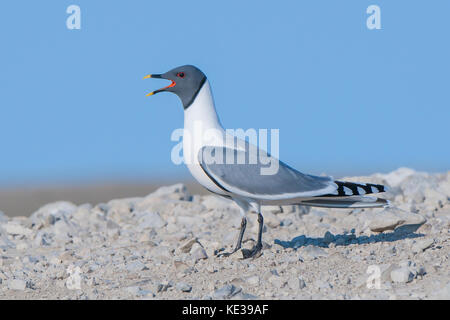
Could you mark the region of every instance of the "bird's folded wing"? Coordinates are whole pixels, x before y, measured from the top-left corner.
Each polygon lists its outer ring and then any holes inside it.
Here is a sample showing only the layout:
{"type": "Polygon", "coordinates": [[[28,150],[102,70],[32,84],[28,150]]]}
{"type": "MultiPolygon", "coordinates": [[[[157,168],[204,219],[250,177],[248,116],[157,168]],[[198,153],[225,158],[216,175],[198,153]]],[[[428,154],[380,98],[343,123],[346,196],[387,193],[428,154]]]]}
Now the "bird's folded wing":
{"type": "Polygon", "coordinates": [[[290,167],[286,164],[260,150],[255,147],[244,151],[224,147],[206,146],[200,149],[198,156],[199,163],[206,174],[222,189],[240,196],[268,200],[278,200],[301,197],[311,197],[336,193],[337,186],[331,177],[321,177],[304,174],[290,167]]]}
{"type": "Polygon", "coordinates": [[[352,196],[354,197],[338,198],[316,198],[303,200],[298,203],[300,204],[318,207],[341,208],[367,208],[384,207],[390,205],[389,201],[385,199],[368,196],[352,196]]]}

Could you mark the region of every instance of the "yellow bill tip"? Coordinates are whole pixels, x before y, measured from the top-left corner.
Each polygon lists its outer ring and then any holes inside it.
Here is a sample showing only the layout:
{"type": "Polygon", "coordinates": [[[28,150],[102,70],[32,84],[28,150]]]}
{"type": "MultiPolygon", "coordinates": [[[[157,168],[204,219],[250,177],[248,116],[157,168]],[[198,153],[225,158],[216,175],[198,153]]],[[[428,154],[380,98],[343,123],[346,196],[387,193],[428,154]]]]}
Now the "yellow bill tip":
{"type": "Polygon", "coordinates": [[[147,75],[142,79],[146,79],[151,78],[151,74],[147,75]]]}
{"type": "Polygon", "coordinates": [[[146,95],[147,97],[153,95],[154,93],[155,92],[151,92],[146,95]]]}

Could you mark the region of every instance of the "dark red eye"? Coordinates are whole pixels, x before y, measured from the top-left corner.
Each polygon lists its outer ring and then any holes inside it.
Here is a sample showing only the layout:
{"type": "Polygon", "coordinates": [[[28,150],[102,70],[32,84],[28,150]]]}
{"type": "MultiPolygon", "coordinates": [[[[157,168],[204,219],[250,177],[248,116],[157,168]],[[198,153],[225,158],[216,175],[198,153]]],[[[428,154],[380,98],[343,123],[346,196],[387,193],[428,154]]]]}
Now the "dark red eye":
{"type": "Polygon", "coordinates": [[[178,75],[177,76],[181,78],[184,78],[185,76],[184,72],[180,72],[176,74],[178,75]]]}

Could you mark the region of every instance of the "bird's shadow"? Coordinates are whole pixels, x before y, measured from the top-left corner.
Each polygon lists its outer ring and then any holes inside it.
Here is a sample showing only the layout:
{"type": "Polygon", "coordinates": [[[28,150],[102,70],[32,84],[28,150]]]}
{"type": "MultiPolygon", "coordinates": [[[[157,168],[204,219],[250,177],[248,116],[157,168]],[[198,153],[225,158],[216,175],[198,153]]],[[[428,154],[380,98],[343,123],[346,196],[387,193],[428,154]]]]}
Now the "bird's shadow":
{"type": "Polygon", "coordinates": [[[296,249],[310,245],[322,247],[328,247],[332,243],[336,246],[346,246],[354,244],[364,244],[382,242],[393,242],[406,239],[412,239],[421,237],[425,234],[416,233],[417,229],[422,225],[411,225],[404,225],[397,228],[392,232],[386,233],[381,233],[368,236],[364,235],[360,236],[356,236],[354,233],[333,235],[329,232],[323,237],[316,238],[308,237],[304,235],[298,236],[289,241],[285,241],[277,239],[274,240],[274,243],[283,247],[284,248],[291,248],[296,249]]]}

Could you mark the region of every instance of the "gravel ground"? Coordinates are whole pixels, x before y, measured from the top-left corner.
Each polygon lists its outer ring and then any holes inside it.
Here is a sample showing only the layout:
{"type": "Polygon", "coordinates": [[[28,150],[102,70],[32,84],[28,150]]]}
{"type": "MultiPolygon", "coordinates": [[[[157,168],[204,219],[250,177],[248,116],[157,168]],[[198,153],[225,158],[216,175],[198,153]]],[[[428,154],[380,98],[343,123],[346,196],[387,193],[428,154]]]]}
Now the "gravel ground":
{"type": "MultiPolygon", "coordinates": [[[[0,212],[0,299],[436,299],[450,299],[450,265],[449,260],[450,216],[450,172],[439,174],[428,174],[402,168],[388,174],[375,174],[369,177],[344,178],[350,181],[372,182],[390,185],[391,191],[383,196],[392,201],[391,207],[384,209],[331,209],[296,206],[262,207],[265,220],[263,253],[259,258],[243,260],[241,251],[229,257],[215,257],[218,250],[231,250],[236,240],[240,223],[239,209],[232,203],[212,195],[189,195],[184,185],[180,184],[161,188],[146,197],[119,199],[93,206],[89,204],[77,206],[68,202],[49,203],[28,217],[9,217],[0,212]]],[[[247,249],[253,247],[257,229],[256,214],[250,214],[244,244],[247,249]]]]}

